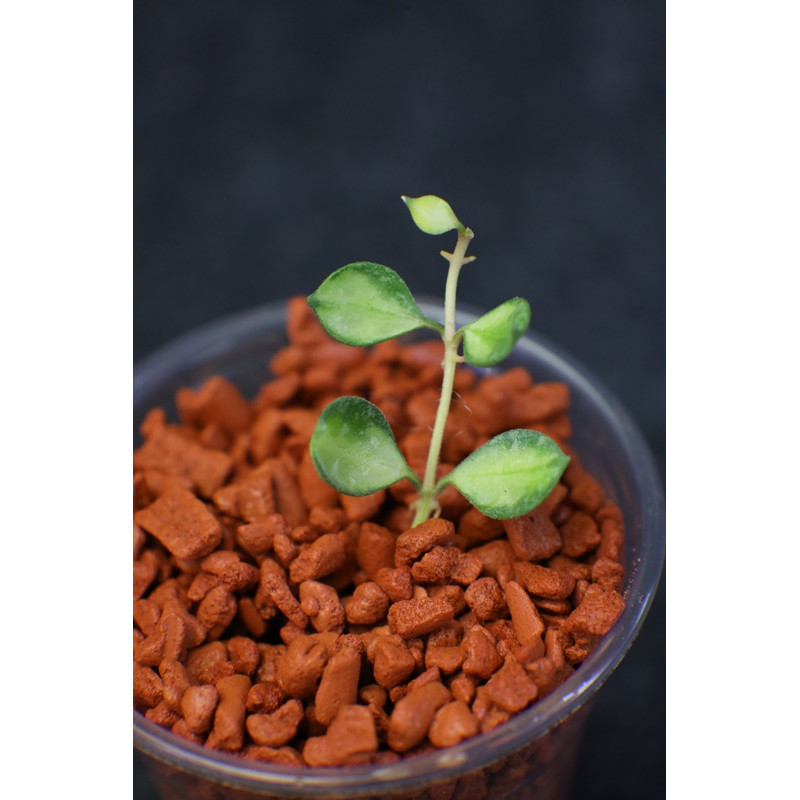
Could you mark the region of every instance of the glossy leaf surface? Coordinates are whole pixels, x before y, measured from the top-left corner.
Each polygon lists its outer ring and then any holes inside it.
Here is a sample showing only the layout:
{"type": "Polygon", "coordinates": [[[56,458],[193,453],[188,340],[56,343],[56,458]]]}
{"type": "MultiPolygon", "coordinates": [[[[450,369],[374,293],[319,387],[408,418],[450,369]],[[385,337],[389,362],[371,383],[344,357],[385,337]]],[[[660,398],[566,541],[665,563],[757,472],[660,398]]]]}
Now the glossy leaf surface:
{"type": "Polygon", "coordinates": [[[340,342],[361,346],[374,344],[422,327],[429,327],[439,330],[441,326],[424,316],[401,277],[393,269],[371,262],[357,262],[343,267],[332,273],[308,299],[309,304],[328,333],[340,342]]]}
{"type": "Polygon", "coordinates": [[[528,301],[522,298],[516,297],[502,304],[463,328],[463,350],[466,361],[475,366],[484,367],[496,364],[508,356],[519,339],[526,331],[530,322],[531,311],[528,301]]]}
{"type": "Polygon", "coordinates": [[[338,491],[349,495],[360,496],[370,494],[387,487],[406,477],[419,487],[419,478],[413,473],[399,450],[387,420],[377,406],[360,397],[341,397],[329,404],[321,414],[310,442],[311,457],[320,476],[338,491]]]}
{"type": "Polygon", "coordinates": [[[464,230],[464,226],[455,215],[450,205],[442,199],[432,194],[413,198],[402,195],[402,199],[408,208],[415,223],[423,232],[433,235],[441,234],[451,230],[464,230]]]}
{"type": "Polygon", "coordinates": [[[476,507],[487,516],[498,519],[506,519],[521,516],[540,504],[552,492],[570,460],[551,438],[539,432],[521,429],[515,429],[498,435],[471,454],[440,481],[437,490],[451,483],[476,507]]]}

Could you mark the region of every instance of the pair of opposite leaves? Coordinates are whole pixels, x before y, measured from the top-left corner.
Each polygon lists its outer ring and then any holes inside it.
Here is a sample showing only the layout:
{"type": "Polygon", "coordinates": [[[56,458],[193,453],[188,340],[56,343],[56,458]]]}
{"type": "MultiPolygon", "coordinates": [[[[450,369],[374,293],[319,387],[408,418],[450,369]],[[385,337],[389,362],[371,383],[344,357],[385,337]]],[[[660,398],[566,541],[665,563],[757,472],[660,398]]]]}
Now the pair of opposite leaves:
{"type": "MultiPolygon", "coordinates": [[[[475,507],[488,516],[500,519],[522,516],[543,501],[554,488],[569,461],[552,439],[536,431],[518,429],[499,434],[467,457],[435,485],[434,494],[453,484],[475,507]]],[[[375,405],[359,397],[342,397],[328,405],[321,415],[311,441],[311,455],[319,474],[339,492],[357,496],[370,494],[407,478],[418,490],[423,485],[402,456],[385,416],[375,405]]],[[[341,343],[358,346],[372,345],[423,327],[443,332],[442,326],[424,315],[401,277],[392,269],[370,262],[359,262],[337,269],[307,300],[327,332],[341,343]]],[[[471,365],[481,367],[494,365],[506,357],[529,325],[530,306],[523,298],[513,298],[460,329],[455,335],[463,342],[464,359],[471,365]]]]}

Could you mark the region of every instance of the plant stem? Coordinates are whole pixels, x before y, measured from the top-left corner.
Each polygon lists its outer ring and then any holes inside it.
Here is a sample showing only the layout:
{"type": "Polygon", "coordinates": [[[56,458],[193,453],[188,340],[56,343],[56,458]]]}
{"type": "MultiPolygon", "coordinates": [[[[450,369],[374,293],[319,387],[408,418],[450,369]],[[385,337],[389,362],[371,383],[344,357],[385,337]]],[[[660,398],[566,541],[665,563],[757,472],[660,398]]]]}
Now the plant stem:
{"type": "Polygon", "coordinates": [[[455,319],[456,305],[456,291],[460,268],[473,258],[465,258],[467,248],[474,235],[471,229],[466,228],[459,232],[456,246],[452,254],[441,252],[449,263],[445,294],[445,311],[444,330],[442,334],[444,345],[443,376],[442,387],[431,439],[424,478],[412,526],[415,526],[428,519],[434,509],[434,489],[437,482],[437,470],[444,432],[452,397],[456,365],[458,361],[458,349],[461,337],[456,335],[455,319]]]}

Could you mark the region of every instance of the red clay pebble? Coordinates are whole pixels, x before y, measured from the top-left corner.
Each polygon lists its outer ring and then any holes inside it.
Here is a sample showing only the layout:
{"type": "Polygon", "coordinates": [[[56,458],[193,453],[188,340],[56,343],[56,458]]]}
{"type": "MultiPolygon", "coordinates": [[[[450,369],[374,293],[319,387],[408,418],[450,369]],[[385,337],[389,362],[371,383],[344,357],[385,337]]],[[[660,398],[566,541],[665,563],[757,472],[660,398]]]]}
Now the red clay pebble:
{"type": "MultiPolygon", "coordinates": [[[[145,547],[147,542],[147,537],[138,525],[134,524],[133,527],[133,558],[135,562],[138,559],[145,547]]],[[[147,505],[151,501],[148,499],[146,503],[142,503],[141,505],[147,505]]],[[[136,509],[142,506],[137,505],[136,509]]]]}
{"type": "Polygon", "coordinates": [[[454,745],[466,739],[477,735],[479,731],[479,725],[477,720],[470,710],[466,703],[460,700],[455,700],[440,708],[436,713],[431,724],[428,734],[429,739],[435,747],[442,748],[454,745]]]}
{"type": "Polygon", "coordinates": [[[278,709],[286,698],[285,692],[275,683],[256,683],[251,686],[247,696],[246,707],[249,712],[269,714],[278,709]]]}
{"type": "Polygon", "coordinates": [[[280,685],[288,695],[304,699],[314,694],[328,658],[326,648],[313,637],[301,635],[293,640],[289,645],[284,655],[279,659],[277,677],[280,685]]]}
{"type": "Polygon", "coordinates": [[[216,687],[219,694],[219,700],[214,717],[214,724],[207,741],[207,746],[227,750],[239,750],[244,746],[245,732],[246,698],[251,685],[250,680],[247,676],[235,674],[221,679],[217,682],[216,687]]]}
{"type": "Polygon", "coordinates": [[[286,744],[295,737],[299,725],[304,718],[303,705],[301,701],[295,699],[289,700],[276,710],[271,713],[258,713],[248,715],[246,719],[246,729],[250,736],[257,745],[276,747],[286,744]]]}
{"type": "Polygon", "coordinates": [[[249,555],[253,557],[263,556],[272,551],[275,534],[280,532],[288,535],[289,527],[282,515],[275,513],[256,523],[251,523],[237,527],[236,532],[236,540],[239,546],[249,555]]]}
{"type": "Polygon", "coordinates": [[[483,563],[480,558],[472,553],[463,553],[459,552],[456,563],[450,574],[451,580],[455,583],[467,586],[477,580],[483,569],[483,563]]]}
{"type": "Polygon", "coordinates": [[[425,654],[425,663],[426,667],[436,667],[444,674],[448,675],[456,672],[462,665],[466,657],[466,650],[460,645],[432,647],[429,645],[425,654]]]}
{"type": "Polygon", "coordinates": [[[278,664],[280,659],[287,652],[287,647],[282,644],[270,644],[258,643],[261,660],[256,672],[255,679],[260,682],[269,683],[277,682],[278,678],[278,664]]]}
{"type": "Polygon", "coordinates": [[[141,599],[158,575],[159,571],[157,560],[152,555],[152,551],[145,550],[139,559],[135,560],[133,564],[133,600],[141,599]]]}
{"type": "Polygon", "coordinates": [[[378,748],[378,741],[373,717],[371,711],[362,706],[353,705],[341,708],[328,728],[327,737],[332,744],[335,764],[340,765],[367,763],[378,748]]]}
{"type": "Polygon", "coordinates": [[[614,519],[606,519],[601,524],[601,542],[596,552],[597,558],[608,558],[619,562],[622,558],[624,543],[624,534],[622,524],[614,519]]]}
{"type": "MultiPolygon", "coordinates": [[[[190,614],[184,605],[177,599],[169,599],[164,602],[162,614],[174,614],[182,619],[185,627],[185,647],[189,650],[196,647],[204,642],[207,636],[207,631],[205,627],[194,615],[190,614]]],[[[151,599],[154,597],[155,593],[151,595],[151,599]]]]}
{"type": "Polygon", "coordinates": [[[451,699],[450,691],[441,683],[431,683],[411,691],[397,703],[390,717],[388,733],[388,742],[390,747],[397,752],[405,752],[417,745],[427,734],[436,711],[451,699]]]}
{"type": "Polygon", "coordinates": [[[135,706],[141,709],[154,707],[162,700],[163,694],[163,680],[150,668],[134,663],[133,676],[133,693],[135,706]]]}
{"type": "Polygon", "coordinates": [[[316,505],[310,505],[309,520],[309,524],[314,531],[319,535],[330,533],[335,533],[346,527],[346,519],[341,508],[328,507],[318,504],[316,505]]]}
{"type": "Polygon", "coordinates": [[[187,590],[187,596],[193,602],[200,602],[208,593],[211,589],[220,585],[220,579],[216,576],[204,571],[200,571],[195,576],[187,590]]]}
{"type": "Polygon", "coordinates": [[[373,666],[375,680],[382,688],[391,689],[407,680],[412,674],[416,666],[416,661],[406,645],[402,641],[395,641],[393,637],[382,637],[375,643],[373,666]]]}
{"type": "Polygon", "coordinates": [[[476,690],[477,678],[468,675],[460,671],[450,680],[448,685],[455,699],[463,701],[466,705],[470,705],[474,699],[476,690]]]}
{"type": "Polygon", "coordinates": [[[459,538],[468,546],[496,539],[504,533],[503,522],[488,517],[477,509],[473,507],[460,517],[457,530],[459,538]]]}
{"type": "Polygon", "coordinates": [[[163,658],[180,662],[185,658],[187,650],[187,636],[186,625],[181,616],[171,611],[166,611],[161,615],[152,635],[148,637],[134,649],[134,658],[141,663],[151,666],[157,666],[163,658]]]}
{"type": "Polygon", "coordinates": [[[149,439],[159,430],[163,428],[167,425],[167,420],[166,413],[163,408],[157,407],[149,410],[146,415],[139,428],[140,433],[145,439],[149,439]]]}
{"type": "Polygon", "coordinates": [[[548,559],[558,551],[562,544],[561,534],[545,512],[537,508],[527,514],[518,518],[503,521],[503,525],[516,558],[522,561],[540,561],[548,559]]]}
{"type": "Polygon", "coordinates": [[[263,468],[271,474],[276,503],[278,512],[282,514],[291,528],[308,523],[307,510],[295,478],[280,458],[273,458],[264,461],[263,468]]]}
{"type": "Polygon", "coordinates": [[[415,599],[397,602],[391,605],[388,612],[388,622],[391,630],[406,639],[422,636],[436,630],[454,618],[454,611],[452,606],[443,600],[426,597],[421,597],[415,599]]]}
{"type": "Polygon", "coordinates": [[[302,767],[306,766],[300,754],[293,748],[285,746],[278,748],[274,748],[266,746],[250,745],[242,751],[242,756],[247,759],[279,764],[286,766],[298,767],[302,767]]]}
{"type": "Polygon", "coordinates": [[[152,469],[180,478],[188,478],[192,484],[203,497],[210,498],[216,490],[222,486],[233,468],[233,461],[227,453],[205,448],[183,435],[175,428],[167,426],[156,430],[134,454],[134,468],[145,470],[152,469]]]}
{"type": "Polygon", "coordinates": [[[608,558],[603,557],[596,560],[591,567],[591,581],[600,585],[603,589],[621,592],[623,584],[624,568],[620,563],[608,558]]]}
{"type": "Polygon", "coordinates": [[[450,604],[456,616],[460,615],[467,607],[464,591],[460,586],[452,585],[438,585],[429,587],[428,594],[432,599],[440,599],[450,604]]]}
{"type": "Polygon", "coordinates": [[[475,626],[465,634],[463,643],[467,656],[462,666],[464,673],[478,678],[487,679],[502,665],[503,659],[498,652],[494,638],[483,627],[475,626]]]}
{"type": "Polygon", "coordinates": [[[275,563],[266,558],[261,565],[259,586],[255,598],[256,606],[260,607],[269,602],[279,609],[287,618],[299,628],[305,628],[308,623],[308,618],[303,611],[298,600],[291,591],[281,570],[275,563]]]}
{"type": "Polygon", "coordinates": [[[300,606],[302,611],[308,616],[314,629],[319,632],[333,631],[338,633],[343,630],[345,622],[345,612],[338,594],[335,589],[327,584],[309,580],[301,583],[299,587],[300,606]]]}
{"type": "Polygon", "coordinates": [[[187,726],[190,731],[195,734],[202,734],[209,730],[212,724],[217,704],[219,700],[219,693],[214,685],[204,684],[199,686],[193,686],[186,689],[181,702],[181,710],[187,726]]]}
{"type": "Polygon", "coordinates": [[[396,568],[398,569],[387,568],[383,568],[378,571],[375,577],[375,581],[388,596],[391,602],[397,602],[401,600],[410,600],[412,597],[412,581],[411,572],[408,567],[396,568]]]}
{"type": "Polygon", "coordinates": [[[345,611],[347,619],[351,624],[362,625],[375,624],[385,617],[389,604],[389,598],[376,582],[368,581],[356,587],[352,599],[346,604],[345,611]]]}
{"type": "Polygon", "coordinates": [[[470,551],[470,555],[479,559],[482,565],[482,574],[496,578],[500,570],[505,566],[511,567],[515,560],[514,552],[506,539],[498,539],[484,545],[477,547],[470,551]]]}
{"type": "Polygon", "coordinates": [[[486,685],[488,696],[497,706],[510,713],[516,713],[529,705],[536,697],[538,693],[538,688],[526,671],[514,658],[508,658],[502,668],[492,676],[486,685]]]}
{"type": "Polygon", "coordinates": [[[161,496],[149,506],[136,512],[134,518],[136,524],[155,537],[174,555],[181,559],[196,560],[209,554],[218,546],[222,539],[222,530],[220,524],[201,501],[197,499],[193,493],[185,489],[177,488],[161,496]]]}
{"type": "Polygon", "coordinates": [[[352,705],[341,709],[329,727],[326,735],[308,739],[303,750],[303,758],[309,766],[340,766],[366,763],[377,750],[378,742],[374,719],[370,709],[364,706],[352,705]]]}
{"type": "Polygon", "coordinates": [[[427,647],[447,647],[459,645],[463,637],[464,629],[463,623],[459,619],[455,619],[438,630],[428,635],[426,642],[427,647]]]}
{"type": "Polygon", "coordinates": [[[599,635],[584,634],[577,632],[573,632],[573,644],[568,647],[564,650],[565,659],[573,666],[580,664],[591,652],[597,644],[599,640],[599,635]]]}
{"type": "Polygon", "coordinates": [[[520,644],[527,644],[541,637],[545,630],[545,625],[529,595],[516,581],[508,581],[503,589],[513,624],[516,637],[520,644]]]}
{"type": "Polygon", "coordinates": [[[413,564],[411,568],[412,578],[418,583],[426,584],[431,583],[440,583],[448,581],[459,560],[459,553],[456,548],[437,546],[422,556],[420,560],[413,564]]]}
{"type": "Polygon", "coordinates": [[[239,518],[249,523],[255,523],[260,522],[276,512],[276,500],[273,488],[272,472],[267,465],[250,472],[246,477],[227,485],[214,492],[212,499],[217,508],[230,516],[239,518]]]}
{"type": "Polygon", "coordinates": [[[516,579],[529,593],[545,598],[555,600],[564,600],[570,596],[575,586],[575,578],[568,574],[536,564],[518,561],[514,563],[513,567],[516,579]]]}
{"type": "Polygon", "coordinates": [[[289,534],[284,534],[282,531],[275,534],[273,541],[273,547],[274,555],[281,566],[286,568],[298,555],[300,550],[296,543],[291,539],[289,534]]]}
{"type": "Polygon", "coordinates": [[[251,419],[251,407],[233,384],[220,376],[212,376],[195,392],[189,389],[181,389],[176,394],[176,404],[183,421],[198,428],[213,424],[232,435],[246,429],[251,419]]]}
{"type": "Polygon", "coordinates": [[[307,580],[317,580],[334,572],[344,566],[346,559],[346,553],[341,537],[336,534],[325,534],[315,541],[292,562],[288,572],[292,583],[300,583],[307,580]]]}
{"type": "Polygon", "coordinates": [[[497,619],[507,612],[508,608],[503,591],[497,581],[489,576],[476,581],[465,589],[465,599],[475,615],[481,621],[485,621],[497,619]]]}
{"type": "Polygon", "coordinates": [[[544,513],[552,517],[554,510],[560,506],[567,498],[569,491],[567,487],[562,483],[558,483],[553,489],[550,494],[538,507],[544,513]]]}
{"type": "Polygon", "coordinates": [[[381,569],[394,567],[394,557],[396,537],[392,532],[383,526],[368,522],[364,522],[360,525],[356,555],[358,564],[370,579],[374,580],[381,569]]]}
{"type": "Polygon", "coordinates": [[[455,533],[455,527],[453,523],[443,518],[434,518],[422,523],[398,536],[396,543],[395,558],[396,567],[409,566],[421,556],[436,546],[450,543],[455,533]]]}
{"type": "Polygon", "coordinates": [[[218,577],[221,582],[232,592],[239,592],[254,587],[259,581],[259,570],[252,565],[242,561],[240,554],[234,551],[226,550],[218,550],[205,558],[201,563],[201,569],[218,577]]]}
{"type": "Polygon", "coordinates": [[[225,646],[222,642],[215,641],[193,649],[188,654],[186,662],[187,671],[193,684],[216,683],[217,681],[234,673],[234,668],[229,660],[225,646]]]}
{"type": "Polygon", "coordinates": [[[625,609],[625,602],[619,593],[613,590],[606,590],[595,584],[591,584],[587,588],[580,603],[567,619],[566,625],[568,630],[599,636],[606,634],[611,628],[625,609]]]}
{"type": "MultiPolygon", "coordinates": [[[[525,665],[529,664],[545,655],[545,644],[541,637],[535,637],[525,644],[521,644],[513,649],[513,655],[521,664],[525,665]]],[[[551,628],[548,630],[555,630],[555,628],[551,628]]]]}
{"type": "Polygon", "coordinates": [[[304,298],[297,296],[288,300],[286,305],[287,321],[287,334],[289,342],[294,345],[299,344],[306,344],[313,345],[322,342],[329,342],[327,335],[316,317],[304,298]]]}
{"type": "Polygon", "coordinates": [[[561,552],[565,556],[577,558],[583,556],[589,552],[595,550],[600,543],[602,538],[596,523],[588,514],[579,511],[573,514],[560,530],[563,541],[561,552]]]}
{"type": "Polygon", "coordinates": [[[133,619],[135,624],[145,636],[149,636],[155,631],[156,625],[161,615],[161,609],[156,602],[151,599],[139,599],[134,601],[133,606],[133,619]]]}
{"type": "Polygon", "coordinates": [[[155,723],[164,727],[171,729],[176,722],[180,720],[180,716],[173,711],[163,702],[162,702],[145,712],[145,717],[155,723]]]}
{"type": "Polygon", "coordinates": [[[197,611],[197,620],[206,627],[208,633],[208,640],[214,640],[219,638],[236,616],[237,604],[235,596],[222,584],[212,589],[199,604],[197,611]]]}
{"type": "Polygon", "coordinates": [[[277,409],[269,407],[259,412],[254,421],[249,431],[249,439],[248,454],[254,463],[259,464],[276,455],[281,443],[283,427],[282,415],[277,409]]]}
{"type": "Polygon", "coordinates": [[[369,519],[377,513],[383,504],[386,497],[386,490],[380,490],[379,492],[364,496],[351,496],[340,494],[339,500],[348,520],[353,521],[361,522],[369,519]]]}
{"type": "Polygon", "coordinates": [[[525,665],[526,670],[538,688],[539,696],[545,695],[555,687],[558,679],[558,671],[555,665],[549,658],[543,656],[525,665]]]}
{"type": "Polygon", "coordinates": [[[181,701],[186,690],[191,684],[186,669],[180,661],[164,658],[159,665],[158,670],[164,686],[163,693],[163,701],[169,709],[177,714],[181,714],[181,701]]]}
{"type": "Polygon", "coordinates": [[[589,580],[580,579],[576,581],[576,587],[570,599],[576,608],[582,601],[587,589],[590,584],[589,580]]]}
{"type": "Polygon", "coordinates": [[[260,654],[256,642],[247,637],[241,636],[233,636],[225,644],[227,653],[230,661],[234,669],[237,673],[245,674],[251,676],[256,672],[260,659],[260,654]]]}
{"type": "Polygon", "coordinates": [[[576,460],[572,459],[565,472],[563,479],[570,489],[569,496],[571,503],[590,513],[596,512],[602,504],[605,498],[601,485],[593,477],[586,473],[576,460]]]}
{"type": "Polygon", "coordinates": [[[354,705],[358,698],[358,686],[361,668],[361,654],[353,648],[345,647],[332,656],[325,667],[322,676],[315,698],[316,717],[324,725],[329,725],[340,710],[347,706],[354,705]]]}
{"type": "Polygon", "coordinates": [[[567,638],[566,634],[554,626],[547,630],[544,643],[547,657],[552,661],[558,671],[564,667],[564,655],[565,641],[567,638]]]}
{"type": "Polygon", "coordinates": [[[267,630],[266,620],[261,615],[256,607],[252,598],[246,596],[240,598],[238,602],[237,615],[238,618],[253,638],[259,640],[263,638],[267,630]]]}
{"type": "Polygon", "coordinates": [[[173,733],[182,737],[196,744],[201,745],[203,744],[203,737],[197,734],[193,734],[188,728],[184,719],[183,718],[179,718],[171,729],[173,733]]]}

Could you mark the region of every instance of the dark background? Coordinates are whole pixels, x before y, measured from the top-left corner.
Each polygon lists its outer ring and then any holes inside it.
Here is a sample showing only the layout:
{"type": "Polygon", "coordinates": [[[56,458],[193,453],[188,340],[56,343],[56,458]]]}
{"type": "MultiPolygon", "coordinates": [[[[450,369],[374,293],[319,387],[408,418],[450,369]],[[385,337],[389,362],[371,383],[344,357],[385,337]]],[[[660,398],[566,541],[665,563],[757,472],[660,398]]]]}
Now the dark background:
{"type": "MultiPolygon", "coordinates": [[[[569,3],[517,2],[234,2],[139,0],[134,4],[134,361],[197,325],[252,306],[313,290],[331,270],[355,260],[373,260],[396,268],[416,295],[443,296],[445,266],[438,249],[452,246],[451,237],[429,238],[415,228],[398,197],[434,193],[446,198],[477,235],[470,250],[479,260],[462,271],[459,301],[485,310],[517,294],[531,300],[533,329],[555,341],[592,369],[631,411],[649,442],[663,475],[665,452],[664,6],[655,2],[587,0],[569,3]]],[[[586,800],[659,798],[665,795],[664,587],[633,650],[604,688],[589,722],[574,794],[586,800]]],[[[155,797],[137,765],[134,795],[137,800],[155,797]]]]}

